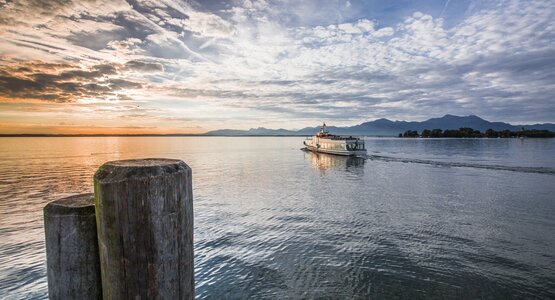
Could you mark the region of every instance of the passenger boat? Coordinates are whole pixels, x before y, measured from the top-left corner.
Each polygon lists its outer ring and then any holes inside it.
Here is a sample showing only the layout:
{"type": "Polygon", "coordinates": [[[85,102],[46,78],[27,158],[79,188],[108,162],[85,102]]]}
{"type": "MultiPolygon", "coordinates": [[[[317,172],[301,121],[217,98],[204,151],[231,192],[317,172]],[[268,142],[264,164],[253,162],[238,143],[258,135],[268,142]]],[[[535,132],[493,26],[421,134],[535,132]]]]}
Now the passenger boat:
{"type": "Polygon", "coordinates": [[[330,134],[326,129],[326,124],[324,123],[318,133],[310,138],[308,138],[303,142],[307,149],[308,150],[315,152],[332,154],[350,156],[362,156],[366,155],[365,141],[359,138],[350,136],[342,136],[330,134]]]}

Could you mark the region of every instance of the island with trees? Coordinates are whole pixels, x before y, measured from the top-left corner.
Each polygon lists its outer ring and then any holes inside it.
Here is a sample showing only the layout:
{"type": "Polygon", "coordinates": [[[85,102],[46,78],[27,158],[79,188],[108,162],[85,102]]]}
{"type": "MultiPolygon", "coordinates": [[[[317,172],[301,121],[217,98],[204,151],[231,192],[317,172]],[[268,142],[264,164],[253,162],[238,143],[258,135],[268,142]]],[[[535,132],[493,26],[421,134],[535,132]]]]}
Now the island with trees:
{"type": "Polygon", "coordinates": [[[464,127],[457,130],[425,129],[420,133],[414,130],[409,130],[399,134],[399,137],[406,138],[415,138],[419,137],[424,138],[526,138],[551,138],[555,137],[555,132],[547,130],[539,130],[535,129],[527,130],[523,128],[518,131],[512,131],[508,130],[496,131],[492,129],[487,129],[484,133],[467,127],[464,127]]]}

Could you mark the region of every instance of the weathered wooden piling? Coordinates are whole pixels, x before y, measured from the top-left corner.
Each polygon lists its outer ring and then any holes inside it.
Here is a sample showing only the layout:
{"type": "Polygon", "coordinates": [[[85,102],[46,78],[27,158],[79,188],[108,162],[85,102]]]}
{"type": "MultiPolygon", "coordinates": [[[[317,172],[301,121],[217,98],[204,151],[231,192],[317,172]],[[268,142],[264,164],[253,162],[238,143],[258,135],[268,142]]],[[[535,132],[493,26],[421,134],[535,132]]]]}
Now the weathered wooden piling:
{"type": "Polygon", "coordinates": [[[94,177],[99,245],[101,265],[103,294],[104,299],[194,299],[194,294],[192,175],[191,170],[183,161],[166,159],[141,159],[108,162],[99,168],[94,177]]]}
{"type": "Polygon", "coordinates": [[[97,231],[95,216],[94,195],[91,193],[67,197],[47,204],[44,208],[45,239],[46,245],[48,286],[50,299],[102,299],[100,263],[98,250],[97,231]]]}

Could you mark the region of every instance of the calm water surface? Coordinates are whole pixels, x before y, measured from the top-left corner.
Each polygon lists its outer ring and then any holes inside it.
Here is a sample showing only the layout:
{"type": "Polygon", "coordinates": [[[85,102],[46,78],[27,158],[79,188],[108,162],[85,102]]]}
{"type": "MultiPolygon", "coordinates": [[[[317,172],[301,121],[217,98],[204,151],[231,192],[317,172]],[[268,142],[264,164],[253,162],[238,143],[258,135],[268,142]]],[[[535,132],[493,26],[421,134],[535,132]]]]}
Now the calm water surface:
{"type": "Polygon", "coordinates": [[[440,139],[436,140],[367,138],[370,159],[347,158],[307,153],[299,150],[303,138],[155,137],[111,137],[107,138],[0,138],[0,299],[47,298],[42,209],[47,202],[72,194],[92,191],[92,175],[101,164],[109,160],[150,157],[181,158],[193,168],[195,218],[195,261],[197,296],[201,299],[223,299],[252,298],[256,299],[313,298],[363,299],[374,298],[427,299],[555,299],[555,139],[486,139],[474,140],[440,139]]]}

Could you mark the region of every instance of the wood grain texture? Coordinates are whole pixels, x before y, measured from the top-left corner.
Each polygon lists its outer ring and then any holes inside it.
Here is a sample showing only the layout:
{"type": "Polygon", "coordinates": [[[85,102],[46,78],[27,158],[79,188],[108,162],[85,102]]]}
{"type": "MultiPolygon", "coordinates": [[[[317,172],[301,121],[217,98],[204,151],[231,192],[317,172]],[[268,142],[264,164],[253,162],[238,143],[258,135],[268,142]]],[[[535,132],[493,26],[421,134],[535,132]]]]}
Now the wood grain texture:
{"type": "Polygon", "coordinates": [[[94,200],[94,195],[90,193],[68,197],[47,204],[44,209],[45,241],[46,245],[48,286],[50,299],[102,299],[100,268],[94,200]]]}
{"type": "Polygon", "coordinates": [[[141,159],[109,162],[100,167],[94,177],[94,181],[97,210],[97,223],[104,299],[194,299],[193,232],[193,216],[192,175],[191,170],[183,161],[164,159],[141,159]]]}

